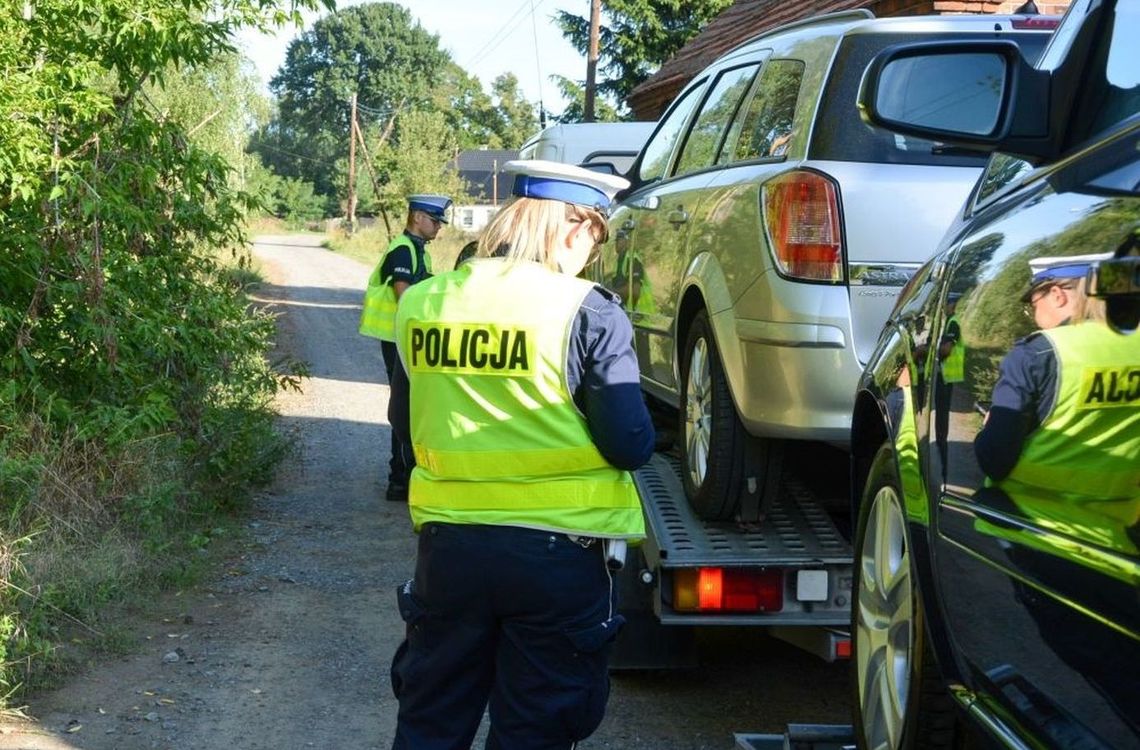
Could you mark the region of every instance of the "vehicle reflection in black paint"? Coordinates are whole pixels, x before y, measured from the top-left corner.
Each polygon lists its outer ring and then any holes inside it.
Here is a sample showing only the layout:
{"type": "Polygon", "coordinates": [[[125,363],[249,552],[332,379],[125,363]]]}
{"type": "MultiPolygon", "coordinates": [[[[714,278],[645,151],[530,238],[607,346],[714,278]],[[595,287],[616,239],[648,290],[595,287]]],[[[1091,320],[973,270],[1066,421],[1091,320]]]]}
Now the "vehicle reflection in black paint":
{"type": "MultiPolygon", "coordinates": [[[[1140,747],[1140,419],[1130,383],[1140,377],[1140,337],[1128,313],[1140,305],[1127,256],[1135,254],[1140,228],[1140,105],[1130,91],[1140,91],[1139,6],[1110,0],[1077,0],[1041,64],[1052,86],[1075,86],[1074,70],[1085,75],[1064,116],[1070,126],[1050,147],[1019,141],[1010,148],[1022,157],[995,153],[973,196],[937,253],[906,287],[862,378],[853,421],[854,501],[862,519],[856,542],[862,570],[855,594],[861,606],[876,604],[866,591],[882,581],[909,580],[910,603],[896,611],[855,613],[853,655],[860,706],[855,729],[893,749],[920,744],[925,722],[937,717],[931,686],[940,684],[975,729],[1027,747],[1140,747]],[[994,391],[1007,356],[1021,340],[1052,325],[1035,318],[1042,295],[1074,295],[1102,277],[1103,300],[1120,312],[1111,321],[1082,323],[1070,314],[1067,331],[1049,339],[1053,347],[1076,341],[1063,357],[1084,389],[1066,397],[1111,400],[1120,420],[1067,424],[1073,469],[1067,474],[1063,460],[1037,476],[1053,479],[1026,489],[1024,472],[1011,481],[990,465],[997,450],[983,438],[983,464],[974,447],[992,401],[995,424],[1002,423],[994,391]],[[862,541],[885,536],[869,509],[896,485],[906,528],[886,551],[886,575],[862,541]],[[1088,254],[1114,260],[1091,261],[1088,273],[1059,285],[1038,283],[1030,308],[1021,301],[1031,281],[1031,262],[1053,257],[1058,268],[1088,254]],[[876,658],[895,657],[894,704],[877,705],[876,658]],[[1109,369],[1071,354],[1096,339],[1087,349],[1119,358],[1109,369]],[[891,614],[884,645],[873,618],[891,614]],[[884,448],[893,459],[890,473],[881,469],[884,448]],[[899,710],[875,735],[891,705],[899,710]],[[909,567],[908,579],[893,566],[909,567]]],[[[1041,465],[1045,442],[1033,443],[1040,420],[1027,417],[1019,449],[1010,443],[1015,461],[1041,465]]],[[[1025,87],[1044,80],[1020,70],[1025,87]]]]}

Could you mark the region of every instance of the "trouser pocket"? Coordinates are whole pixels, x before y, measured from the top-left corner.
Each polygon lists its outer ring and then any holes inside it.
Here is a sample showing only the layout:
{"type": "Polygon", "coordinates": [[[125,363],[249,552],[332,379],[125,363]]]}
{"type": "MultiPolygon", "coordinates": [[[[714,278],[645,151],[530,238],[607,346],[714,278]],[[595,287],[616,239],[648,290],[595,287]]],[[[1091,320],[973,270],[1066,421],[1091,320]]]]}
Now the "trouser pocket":
{"type": "Polygon", "coordinates": [[[414,593],[414,582],[410,579],[397,588],[397,604],[399,613],[405,624],[405,637],[397,649],[393,658],[390,673],[390,678],[394,695],[399,700],[404,683],[403,674],[407,669],[407,661],[409,657],[409,639],[414,637],[415,631],[419,624],[423,620],[426,610],[414,593]]]}
{"type": "Polygon", "coordinates": [[[612,645],[625,621],[624,616],[617,615],[598,624],[582,629],[567,631],[564,634],[569,643],[571,658],[577,667],[567,673],[566,677],[577,681],[576,690],[579,699],[568,707],[565,715],[567,727],[573,741],[583,740],[595,731],[604,717],[609,691],[608,660],[612,645]]]}

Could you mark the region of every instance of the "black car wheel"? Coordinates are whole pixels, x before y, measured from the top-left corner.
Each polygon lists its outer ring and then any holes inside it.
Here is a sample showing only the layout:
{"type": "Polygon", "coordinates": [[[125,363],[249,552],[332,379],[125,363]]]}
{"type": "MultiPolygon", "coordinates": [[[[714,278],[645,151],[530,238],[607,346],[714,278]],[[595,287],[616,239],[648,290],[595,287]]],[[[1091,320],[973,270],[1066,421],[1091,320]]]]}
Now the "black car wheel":
{"type": "Polygon", "coordinates": [[[681,451],[683,484],[691,505],[699,517],[708,520],[729,520],[736,514],[745,480],[748,437],[737,414],[712,334],[707,313],[702,310],[693,318],[685,342],[681,373],[681,389],[682,399],[680,417],[681,451]]]}
{"type": "Polygon", "coordinates": [[[927,642],[919,590],[906,527],[906,518],[894,454],[890,444],[883,445],[876,454],[862,498],[855,547],[855,588],[852,612],[853,665],[856,714],[856,734],[860,747],[870,750],[900,750],[913,747],[945,748],[953,745],[956,716],[953,703],[945,689],[934,655],[927,642]]]}

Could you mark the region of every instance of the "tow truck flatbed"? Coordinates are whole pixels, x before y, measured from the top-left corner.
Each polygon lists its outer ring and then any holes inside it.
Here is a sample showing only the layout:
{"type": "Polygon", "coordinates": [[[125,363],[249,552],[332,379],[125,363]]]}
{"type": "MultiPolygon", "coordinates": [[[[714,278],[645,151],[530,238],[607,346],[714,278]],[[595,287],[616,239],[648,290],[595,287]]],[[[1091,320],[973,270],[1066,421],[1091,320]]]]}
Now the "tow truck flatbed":
{"type": "MultiPolygon", "coordinates": [[[[794,629],[804,626],[820,626],[827,629],[845,628],[849,624],[852,558],[852,549],[816,496],[793,476],[781,480],[780,490],[764,509],[764,519],[757,523],[703,521],[692,511],[682,486],[678,459],[660,452],[634,474],[647,525],[647,539],[633,565],[643,564],[636,580],[653,590],[649,600],[656,617],[662,625],[760,625],[794,629]],[[773,575],[778,582],[780,606],[758,611],[709,608],[675,607],[675,577],[704,575],[709,571],[746,571],[773,575]]],[[[828,653],[835,654],[834,644],[845,638],[845,633],[826,634],[828,653]]]]}

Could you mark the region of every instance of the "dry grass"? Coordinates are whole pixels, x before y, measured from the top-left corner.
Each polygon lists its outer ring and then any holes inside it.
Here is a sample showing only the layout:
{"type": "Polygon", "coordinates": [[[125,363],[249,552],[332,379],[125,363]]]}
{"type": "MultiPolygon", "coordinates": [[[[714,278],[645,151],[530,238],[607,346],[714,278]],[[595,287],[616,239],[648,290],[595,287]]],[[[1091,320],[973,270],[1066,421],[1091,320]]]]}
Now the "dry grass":
{"type": "Polygon", "coordinates": [[[169,551],[177,550],[185,499],[175,478],[181,468],[166,437],[135,440],[112,452],[73,433],[53,433],[40,422],[31,420],[6,437],[4,461],[0,463],[0,505],[4,513],[0,520],[0,685],[10,693],[0,696],[0,708],[22,689],[50,683],[56,673],[67,668],[58,649],[64,632],[74,632],[96,647],[113,646],[115,636],[100,626],[100,614],[110,602],[125,603],[153,592],[165,579],[169,551]]]}

